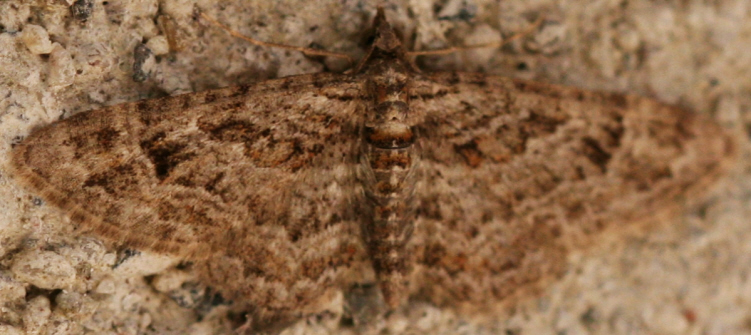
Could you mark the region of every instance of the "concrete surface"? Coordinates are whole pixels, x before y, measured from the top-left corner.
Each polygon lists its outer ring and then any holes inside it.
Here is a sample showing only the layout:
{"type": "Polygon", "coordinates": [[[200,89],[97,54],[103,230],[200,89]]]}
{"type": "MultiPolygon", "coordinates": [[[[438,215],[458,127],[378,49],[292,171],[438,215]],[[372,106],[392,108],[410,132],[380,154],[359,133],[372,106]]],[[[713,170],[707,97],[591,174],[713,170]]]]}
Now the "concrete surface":
{"type": "MultiPolygon", "coordinates": [[[[416,304],[406,312],[390,315],[374,329],[385,333],[518,334],[751,334],[751,188],[745,144],[751,116],[751,4],[748,0],[687,1],[545,0],[523,1],[462,0],[385,2],[391,22],[403,28],[416,50],[494,41],[524,29],[542,13],[546,20],[542,29],[499,50],[477,50],[421,60],[424,69],[479,71],[594,89],[643,94],[714,117],[744,144],[744,154],[736,169],[704,200],[660,228],[638,236],[623,237],[572,257],[568,274],[538,297],[519,305],[492,324],[476,324],[431,306],[416,304]]],[[[298,52],[253,46],[192,19],[194,5],[241,33],[262,40],[300,46],[314,45],[360,57],[363,52],[358,42],[376,10],[372,1],[236,1],[180,0],[38,1],[8,0],[0,2],[0,313],[0,334],[215,334],[230,333],[234,326],[223,306],[207,299],[175,259],[137,251],[109,250],[93,237],[76,236],[68,219],[19,187],[4,166],[11,146],[37,127],[76,113],[118,103],[264,80],[270,78],[342,68],[341,62],[306,57],[298,52]]],[[[282,331],[287,334],[355,332],[335,309],[330,315],[311,316],[282,331]]]]}

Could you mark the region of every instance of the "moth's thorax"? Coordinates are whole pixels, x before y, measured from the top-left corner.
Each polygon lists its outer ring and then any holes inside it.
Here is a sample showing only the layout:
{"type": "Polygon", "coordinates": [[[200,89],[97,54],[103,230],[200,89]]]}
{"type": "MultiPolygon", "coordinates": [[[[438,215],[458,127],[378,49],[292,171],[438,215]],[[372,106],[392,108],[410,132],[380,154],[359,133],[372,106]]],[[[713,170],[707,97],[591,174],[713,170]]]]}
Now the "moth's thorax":
{"type": "Polygon", "coordinates": [[[361,178],[366,195],[363,232],[370,251],[370,257],[378,274],[386,301],[393,306],[398,305],[404,297],[404,278],[409,270],[404,253],[404,247],[412,234],[414,223],[414,193],[417,176],[415,172],[419,156],[419,148],[415,144],[417,135],[413,125],[409,123],[410,108],[408,91],[411,83],[408,67],[399,61],[380,62],[376,60],[368,69],[365,84],[368,99],[362,127],[361,178]]]}
{"type": "MultiPolygon", "coordinates": [[[[364,118],[364,123],[362,127],[363,145],[363,163],[366,171],[365,188],[369,199],[380,205],[407,201],[412,193],[415,181],[413,172],[419,156],[415,144],[417,134],[413,126],[408,121],[410,112],[408,91],[410,83],[410,78],[398,63],[381,66],[381,71],[370,76],[365,84],[370,99],[364,118]]],[[[390,220],[403,220],[408,218],[384,218],[390,220]]],[[[398,213],[389,213],[393,215],[398,213]]]]}

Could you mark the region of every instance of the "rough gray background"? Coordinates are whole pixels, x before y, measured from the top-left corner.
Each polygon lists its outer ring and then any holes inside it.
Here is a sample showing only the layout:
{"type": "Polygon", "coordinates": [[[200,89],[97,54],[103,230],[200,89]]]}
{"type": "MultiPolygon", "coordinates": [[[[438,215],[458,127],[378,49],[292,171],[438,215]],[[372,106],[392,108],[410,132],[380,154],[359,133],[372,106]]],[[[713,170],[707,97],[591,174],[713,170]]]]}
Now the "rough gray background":
{"type": "MultiPolygon", "coordinates": [[[[524,39],[497,50],[475,50],[421,61],[424,69],[478,71],[595,89],[643,94],[711,116],[737,136],[744,149],[738,166],[710,196],[677,217],[665,218],[667,224],[645,233],[609,238],[588,252],[571,256],[569,273],[538,298],[529,299],[490,324],[473,323],[434,307],[416,304],[379,322],[375,329],[388,333],[629,334],[751,334],[751,213],[746,138],[751,116],[751,0],[680,1],[614,0],[565,1],[415,0],[386,3],[390,20],[403,29],[415,50],[491,42],[525,29],[538,15],[545,15],[545,26],[524,39]]],[[[123,251],[107,250],[96,238],[72,236],[66,217],[19,187],[4,167],[10,148],[34,128],[77,113],[112,104],[264,80],[270,78],[342,68],[341,62],[306,57],[297,52],[252,46],[191,18],[196,5],[223,23],[260,40],[339,51],[358,57],[363,52],[359,42],[375,11],[374,2],[351,0],[222,1],[220,6],[209,0],[94,0],[91,13],[71,0],[26,1],[6,0],[0,3],[0,334],[139,334],[228,334],[232,328],[223,306],[207,302],[189,274],[175,267],[180,260],[144,252],[128,257],[123,251]],[[133,54],[138,44],[145,43],[151,53],[133,54]]],[[[334,303],[330,312],[293,324],[285,334],[355,332],[341,322],[342,303],[334,303]]]]}

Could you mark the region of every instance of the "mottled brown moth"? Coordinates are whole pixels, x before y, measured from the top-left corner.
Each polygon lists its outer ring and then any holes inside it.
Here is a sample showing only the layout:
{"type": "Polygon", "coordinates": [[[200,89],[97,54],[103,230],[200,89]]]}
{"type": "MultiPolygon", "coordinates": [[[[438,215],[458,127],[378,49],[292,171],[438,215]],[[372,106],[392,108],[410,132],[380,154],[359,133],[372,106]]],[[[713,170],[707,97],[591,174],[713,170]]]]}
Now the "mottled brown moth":
{"type": "Polygon", "coordinates": [[[350,72],[300,75],[241,86],[129,103],[78,114],[37,130],[13,150],[12,166],[18,179],[49,202],[65,211],[76,225],[111,244],[176,255],[190,261],[203,280],[250,310],[259,324],[319,312],[332,293],[362,283],[377,283],[386,305],[395,310],[411,299],[472,313],[509,300],[564,272],[566,254],[589,244],[605,230],[647,218],[675,204],[683,196],[697,193],[718,178],[736,155],[736,145],[720,126],[701,116],[642,97],[592,91],[475,73],[423,73],[412,64],[397,34],[380,10],[374,21],[375,38],[366,55],[350,72]]]}

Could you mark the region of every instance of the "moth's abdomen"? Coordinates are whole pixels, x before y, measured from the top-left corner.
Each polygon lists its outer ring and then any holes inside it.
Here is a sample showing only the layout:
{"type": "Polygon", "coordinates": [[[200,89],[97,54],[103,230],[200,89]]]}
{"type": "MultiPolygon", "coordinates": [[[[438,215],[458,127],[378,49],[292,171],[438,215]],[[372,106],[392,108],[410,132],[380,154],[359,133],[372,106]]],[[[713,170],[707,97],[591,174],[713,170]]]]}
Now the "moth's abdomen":
{"type": "Polygon", "coordinates": [[[418,147],[414,145],[417,135],[414,128],[407,121],[410,110],[404,90],[406,83],[394,77],[389,78],[385,75],[376,78],[370,83],[373,105],[366,113],[364,126],[362,126],[361,179],[366,196],[362,214],[363,234],[386,301],[390,306],[395,307],[401,304],[408,294],[405,289],[407,275],[411,269],[410,258],[405,253],[405,246],[411,236],[414,226],[414,195],[416,180],[416,167],[419,155],[418,147]]]}
{"type": "MultiPolygon", "coordinates": [[[[415,167],[419,156],[415,145],[413,128],[398,121],[390,121],[376,125],[365,125],[364,130],[364,140],[362,162],[364,174],[363,182],[368,201],[377,207],[382,207],[383,210],[394,207],[398,203],[403,205],[412,199],[415,183],[415,167]]],[[[403,212],[389,212],[374,213],[379,220],[400,221],[411,219],[405,216],[398,216],[403,212]]]]}

